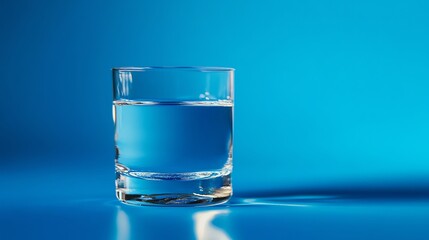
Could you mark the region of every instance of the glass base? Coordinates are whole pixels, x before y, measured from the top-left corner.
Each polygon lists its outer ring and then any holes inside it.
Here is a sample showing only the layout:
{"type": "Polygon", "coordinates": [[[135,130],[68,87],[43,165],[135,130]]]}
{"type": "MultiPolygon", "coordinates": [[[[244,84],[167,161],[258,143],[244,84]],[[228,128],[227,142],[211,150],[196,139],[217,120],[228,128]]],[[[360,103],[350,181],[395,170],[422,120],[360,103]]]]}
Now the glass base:
{"type": "Polygon", "coordinates": [[[128,171],[124,171],[117,167],[116,176],[116,195],[119,200],[125,204],[138,205],[167,206],[191,206],[214,205],[226,202],[232,196],[231,177],[231,171],[225,171],[182,173],[155,173],[128,171]]]}

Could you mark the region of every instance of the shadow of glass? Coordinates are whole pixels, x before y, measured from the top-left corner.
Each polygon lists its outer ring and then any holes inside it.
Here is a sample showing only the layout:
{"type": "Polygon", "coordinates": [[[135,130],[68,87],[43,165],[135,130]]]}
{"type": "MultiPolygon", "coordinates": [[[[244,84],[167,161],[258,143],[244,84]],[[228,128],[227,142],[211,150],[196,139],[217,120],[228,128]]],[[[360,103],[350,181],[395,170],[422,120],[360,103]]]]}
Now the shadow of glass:
{"type": "Polygon", "coordinates": [[[429,184],[423,183],[418,184],[376,185],[354,185],[346,187],[340,186],[333,186],[312,188],[290,189],[277,189],[263,190],[252,192],[242,192],[236,195],[232,203],[229,204],[240,206],[247,205],[279,205],[287,206],[312,205],[322,203],[326,204],[347,203],[367,203],[390,202],[428,201],[429,197],[429,184]]]}
{"type": "MultiPolygon", "coordinates": [[[[427,211],[429,194],[427,181],[412,185],[406,183],[387,186],[381,184],[370,186],[366,184],[343,187],[342,186],[293,189],[281,189],[261,190],[249,192],[239,192],[227,203],[220,205],[208,207],[136,207],[115,203],[116,217],[115,222],[116,228],[115,239],[144,239],[148,238],[173,239],[233,239],[238,236],[253,236],[247,233],[250,226],[258,226],[262,229],[273,229],[272,233],[283,232],[285,220],[290,229],[297,229],[308,219],[321,219],[318,224],[325,224],[327,228],[343,224],[341,216],[366,213],[356,220],[356,224],[361,224],[366,219],[377,218],[383,221],[391,221],[383,215],[377,215],[374,211],[374,206],[392,212],[395,216],[408,217],[427,211]],[[420,202],[424,204],[410,204],[410,202],[416,203],[420,202]]],[[[296,230],[290,230],[291,235],[296,230]]]]}

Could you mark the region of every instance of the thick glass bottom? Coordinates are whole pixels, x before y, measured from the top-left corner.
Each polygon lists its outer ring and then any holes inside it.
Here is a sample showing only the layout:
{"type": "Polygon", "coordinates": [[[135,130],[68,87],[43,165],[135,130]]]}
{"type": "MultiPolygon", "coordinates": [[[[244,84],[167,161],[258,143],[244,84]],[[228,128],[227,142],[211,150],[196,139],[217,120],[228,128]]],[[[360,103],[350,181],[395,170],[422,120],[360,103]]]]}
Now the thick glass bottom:
{"type": "Polygon", "coordinates": [[[214,205],[226,202],[232,196],[231,177],[231,172],[229,168],[221,171],[205,172],[179,173],[156,173],[140,172],[125,170],[117,167],[116,176],[116,195],[119,200],[124,203],[134,205],[171,206],[193,206],[214,205]]]}

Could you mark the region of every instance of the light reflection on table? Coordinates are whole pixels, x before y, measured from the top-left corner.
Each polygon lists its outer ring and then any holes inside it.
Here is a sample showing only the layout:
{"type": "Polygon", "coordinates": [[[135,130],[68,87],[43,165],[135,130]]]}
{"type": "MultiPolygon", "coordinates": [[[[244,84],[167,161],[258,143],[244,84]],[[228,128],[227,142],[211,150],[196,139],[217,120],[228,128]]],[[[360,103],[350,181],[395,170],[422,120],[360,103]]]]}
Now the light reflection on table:
{"type": "Polygon", "coordinates": [[[429,239],[429,199],[428,182],[419,182],[396,184],[389,189],[382,184],[355,186],[320,187],[310,189],[300,188],[293,191],[285,188],[260,190],[256,189],[246,192],[238,186],[231,201],[223,205],[208,207],[135,207],[122,204],[114,198],[113,177],[109,169],[78,168],[81,174],[76,178],[76,166],[68,165],[58,169],[62,177],[48,170],[22,167],[19,172],[1,171],[3,179],[14,179],[3,186],[0,208],[0,231],[2,239],[154,239],[328,239],[429,239]],[[95,179],[91,174],[99,172],[95,179]]]}

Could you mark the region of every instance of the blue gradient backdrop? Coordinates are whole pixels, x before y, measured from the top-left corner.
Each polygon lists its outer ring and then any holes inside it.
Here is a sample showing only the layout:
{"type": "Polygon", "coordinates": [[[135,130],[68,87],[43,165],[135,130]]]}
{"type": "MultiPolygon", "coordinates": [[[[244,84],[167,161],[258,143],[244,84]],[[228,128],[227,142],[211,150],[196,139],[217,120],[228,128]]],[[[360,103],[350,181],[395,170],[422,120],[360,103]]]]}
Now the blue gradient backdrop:
{"type": "Polygon", "coordinates": [[[399,1],[366,0],[360,1],[183,1],[0,1],[0,64],[1,80],[0,151],[2,164],[12,167],[38,164],[54,171],[60,164],[89,164],[103,166],[113,178],[113,126],[111,112],[112,93],[110,68],[116,66],[173,65],[227,66],[236,68],[236,83],[234,183],[237,191],[248,191],[254,189],[299,189],[389,186],[429,186],[429,2],[421,0],[399,1]]]}

